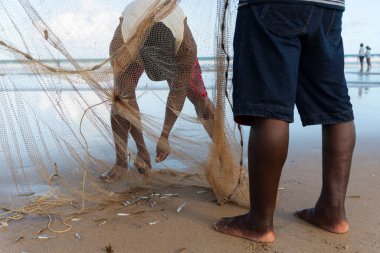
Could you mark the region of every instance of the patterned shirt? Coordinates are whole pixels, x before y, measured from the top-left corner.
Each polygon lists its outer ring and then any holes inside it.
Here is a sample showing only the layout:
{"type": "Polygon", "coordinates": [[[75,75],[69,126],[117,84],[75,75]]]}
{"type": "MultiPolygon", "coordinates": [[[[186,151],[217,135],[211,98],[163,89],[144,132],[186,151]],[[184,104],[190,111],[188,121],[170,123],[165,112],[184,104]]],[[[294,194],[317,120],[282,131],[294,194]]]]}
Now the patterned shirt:
{"type": "Polygon", "coordinates": [[[314,4],[326,7],[334,8],[337,9],[344,10],[345,6],[345,0],[240,0],[239,2],[239,6],[251,3],[262,3],[271,2],[294,3],[307,3],[314,4]]]}

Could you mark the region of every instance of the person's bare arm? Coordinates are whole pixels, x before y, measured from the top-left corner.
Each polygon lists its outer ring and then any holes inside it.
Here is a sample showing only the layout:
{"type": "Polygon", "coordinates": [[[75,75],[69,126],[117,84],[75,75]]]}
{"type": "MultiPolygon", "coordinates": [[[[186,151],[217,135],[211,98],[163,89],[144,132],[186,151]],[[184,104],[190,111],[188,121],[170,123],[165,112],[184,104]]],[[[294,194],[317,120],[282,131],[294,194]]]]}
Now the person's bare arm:
{"type": "Polygon", "coordinates": [[[197,53],[197,47],[186,20],[184,22],[185,27],[184,32],[184,38],[176,57],[177,69],[175,77],[172,81],[168,80],[170,90],[168,96],[165,116],[164,125],[157,146],[157,150],[156,161],[159,162],[164,160],[170,152],[170,147],[168,141],[169,135],[177,119],[180,112],[182,111],[187,94],[187,89],[188,83],[191,77],[191,73],[197,53]]]}

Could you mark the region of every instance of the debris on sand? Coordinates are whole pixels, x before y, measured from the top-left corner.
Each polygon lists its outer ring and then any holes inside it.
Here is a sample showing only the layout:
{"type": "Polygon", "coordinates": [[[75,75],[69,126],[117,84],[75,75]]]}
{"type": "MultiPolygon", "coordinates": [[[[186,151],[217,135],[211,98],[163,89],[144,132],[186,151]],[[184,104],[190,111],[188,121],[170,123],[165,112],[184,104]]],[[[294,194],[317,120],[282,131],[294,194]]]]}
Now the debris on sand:
{"type": "Polygon", "coordinates": [[[183,208],[187,205],[187,202],[185,202],[179,206],[177,210],[177,213],[181,212],[183,208]]]}
{"type": "Polygon", "coordinates": [[[3,228],[7,228],[8,226],[8,225],[7,221],[0,221],[0,229],[3,228]]]}
{"type": "Polygon", "coordinates": [[[154,201],[150,202],[150,204],[151,208],[155,208],[153,207],[158,203],[155,201],[154,201]]]}
{"type": "Polygon", "coordinates": [[[15,241],[15,243],[19,242],[21,240],[25,238],[22,236],[20,237],[18,237],[15,241]]]}
{"type": "Polygon", "coordinates": [[[155,221],[150,222],[147,224],[151,225],[155,225],[159,223],[159,220],[157,220],[155,221]]]}
{"type": "Polygon", "coordinates": [[[160,198],[171,197],[175,197],[179,196],[179,194],[165,193],[167,194],[163,194],[160,198]]]}
{"type": "Polygon", "coordinates": [[[75,233],[75,237],[79,240],[82,240],[82,238],[80,234],[79,233],[75,233]]]}
{"type": "Polygon", "coordinates": [[[111,244],[110,245],[110,242],[108,246],[105,246],[106,253],[114,253],[114,251],[111,244]]]}
{"type": "Polygon", "coordinates": [[[117,216],[122,216],[123,217],[130,216],[130,214],[126,213],[117,213],[117,216]]]}
{"type": "Polygon", "coordinates": [[[155,201],[155,197],[157,197],[161,199],[167,199],[173,197],[177,197],[181,195],[174,193],[166,193],[162,194],[156,193],[152,193],[146,196],[139,196],[133,200],[127,200],[123,202],[121,202],[122,205],[126,207],[129,207],[140,203],[140,201],[145,201],[149,202],[149,203],[152,208],[158,203],[155,201]]]}
{"type": "Polygon", "coordinates": [[[93,221],[99,224],[97,225],[100,226],[107,224],[105,223],[107,223],[107,219],[102,218],[104,219],[100,219],[93,221]]]}
{"type": "Polygon", "coordinates": [[[43,235],[36,235],[38,236],[34,236],[33,239],[49,239],[54,238],[57,236],[43,235]]]}

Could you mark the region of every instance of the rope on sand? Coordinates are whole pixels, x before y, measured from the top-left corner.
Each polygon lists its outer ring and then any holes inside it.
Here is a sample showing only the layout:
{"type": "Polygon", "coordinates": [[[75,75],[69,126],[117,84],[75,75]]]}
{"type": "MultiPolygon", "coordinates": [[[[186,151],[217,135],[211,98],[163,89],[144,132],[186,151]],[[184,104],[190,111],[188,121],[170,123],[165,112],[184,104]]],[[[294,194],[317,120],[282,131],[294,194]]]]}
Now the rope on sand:
{"type": "Polygon", "coordinates": [[[34,200],[29,204],[18,209],[12,210],[7,208],[1,207],[0,208],[6,212],[0,214],[0,228],[8,227],[8,223],[13,220],[19,220],[23,219],[26,215],[35,214],[43,215],[47,215],[49,219],[49,222],[47,227],[51,232],[58,233],[68,232],[71,228],[71,225],[67,224],[67,220],[73,217],[63,219],[62,224],[69,228],[62,230],[55,230],[50,227],[53,221],[52,216],[54,215],[49,214],[49,210],[56,207],[60,207],[64,206],[73,205],[73,200],[70,199],[56,198],[46,195],[44,195],[34,200]]]}

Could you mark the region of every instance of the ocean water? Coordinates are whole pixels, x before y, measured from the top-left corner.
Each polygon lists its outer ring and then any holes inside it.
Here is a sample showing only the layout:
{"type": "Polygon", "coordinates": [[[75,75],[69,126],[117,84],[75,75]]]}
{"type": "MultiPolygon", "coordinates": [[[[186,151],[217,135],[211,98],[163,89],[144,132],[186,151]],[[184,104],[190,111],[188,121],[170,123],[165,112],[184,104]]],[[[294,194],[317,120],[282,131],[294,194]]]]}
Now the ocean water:
{"type": "MultiPolygon", "coordinates": [[[[365,67],[363,72],[359,72],[360,66],[358,59],[355,55],[347,55],[345,58],[345,66],[346,78],[349,86],[360,86],[364,84],[368,86],[373,86],[380,85],[380,55],[373,55],[372,60],[373,68],[369,71],[365,67]]],[[[0,60],[0,77],[9,77],[16,81],[17,85],[17,90],[31,90],[40,89],[40,87],[31,81],[30,75],[35,75],[27,67],[14,60],[0,60]]],[[[206,79],[209,76],[214,77],[215,66],[213,57],[199,57],[199,61],[206,79]]],[[[152,82],[144,76],[140,81],[138,88],[141,89],[166,89],[167,85],[163,82],[159,83],[155,83],[151,87],[152,82]]],[[[70,62],[66,60],[43,60],[40,62],[53,67],[74,70],[74,68],[70,62]]],[[[103,62],[105,59],[80,59],[76,62],[84,69],[89,69],[103,62]]],[[[62,82],[54,83],[55,88],[60,87],[64,90],[69,90],[73,88],[68,83],[62,82]]],[[[212,88],[214,83],[208,80],[204,82],[207,88],[212,88]]],[[[89,87],[83,83],[82,88],[83,90],[89,87]]],[[[112,76],[108,75],[108,80],[112,80],[112,76]]],[[[81,85],[76,83],[77,87],[81,88],[81,85]]],[[[104,66],[109,67],[109,63],[104,66]]],[[[230,65],[232,67],[233,60],[230,65]]],[[[108,86],[104,84],[104,88],[108,86]]],[[[8,87],[9,90],[12,87],[8,87]]]]}
{"type": "MultiPolygon", "coordinates": [[[[0,65],[0,97],[2,101],[3,123],[2,136],[8,135],[8,139],[3,139],[2,152],[0,152],[0,164],[5,164],[10,155],[17,153],[11,143],[15,140],[23,140],[26,131],[30,131],[30,135],[36,137],[36,144],[41,152],[47,149],[50,157],[62,157],[61,151],[48,144],[55,143],[55,137],[62,138],[75,148],[83,150],[84,141],[79,132],[83,111],[74,110],[80,103],[79,94],[91,105],[99,103],[99,98],[85,84],[79,85],[79,93],[73,90],[70,84],[65,80],[49,75],[35,76],[14,61],[2,61],[0,65]],[[6,111],[17,114],[19,118],[28,120],[28,122],[39,121],[39,126],[32,122],[30,129],[17,129],[17,123],[15,119],[12,125],[7,123],[6,111]],[[23,102],[23,106],[12,108],[11,103],[15,104],[20,98],[23,102]],[[3,152],[6,147],[5,140],[11,145],[11,152],[3,152]],[[67,116],[67,121],[63,121],[58,112],[64,112],[67,116]],[[38,136],[42,132],[45,145],[38,136]]],[[[346,77],[355,113],[358,135],[367,137],[380,144],[380,57],[376,56],[373,60],[373,68],[369,71],[359,72],[359,63],[354,56],[346,56],[346,77]]],[[[194,106],[187,100],[181,115],[175,125],[172,135],[189,141],[173,147],[195,158],[194,161],[200,164],[207,159],[207,153],[210,140],[201,125],[195,121],[196,116],[194,106]],[[189,118],[193,120],[184,120],[189,118]]],[[[112,163],[114,158],[113,139],[107,127],[109,127],[110,107],[108,102],[94,109],[99,118],[108,125],[103,128],[96,128],[91,124],[92,116],[86,117],[83,122],[82,129],[92,154],[99,159],[108,161],[112,163]]],[[[163,121],[166,100],[168,93],[167,84],[163,82],[153,83],[143,74],[137,93],[140,109],[144,116],[154,121],[156,131],[160,131],[163,121]]],[[[295,121],[291,126],[291,145],[297,145],[302,142],[320,143],[320,126],[302,127],[295,108],[295,121]]],[[[212,96],[215,77],[213,60],[209,58],[201,58],[200,62],[203,72],[203,77],[210,96],[212,96]]],[[[152,164],[155,169],[168,167],[180,170],[186,169],[187,165],[174,157],[170,156],[163,164],[152,164]]],[[[155,153],[155,140],[147,138],[147,144],[153,162],[155,153]]],[[[232,113],[228,104],[226,104],[227,112],[226,118],[232,129],[236,129],[232,117],[232,113]]],[[[245,159],[246,163],[246,150],[249,131],[248,127],[243,127],[243,136],[245,159]]],[[[78,62],[86,67],[98,64],[100,60],[83,60],[78,62]]],[[[20,147],[23,159],[30,162],[31,158],[26,155],[28,147],[20,147]]],[[[69,67],[67,62],[61,62],[61,67],[69,67]]],[[[110,80],[102,84],[106,89],[109,85],[110,80]]],[[[320,149],[320,144],[315,144],[316,149],[320,149]]],[[[130,147],[135,148],[134,144],[131,140],[130,147]]],[[[236,139],[240,138],[236,131],[236,139]]],[[[48,61],[44,63],[54,63],[48,61]]]]}

